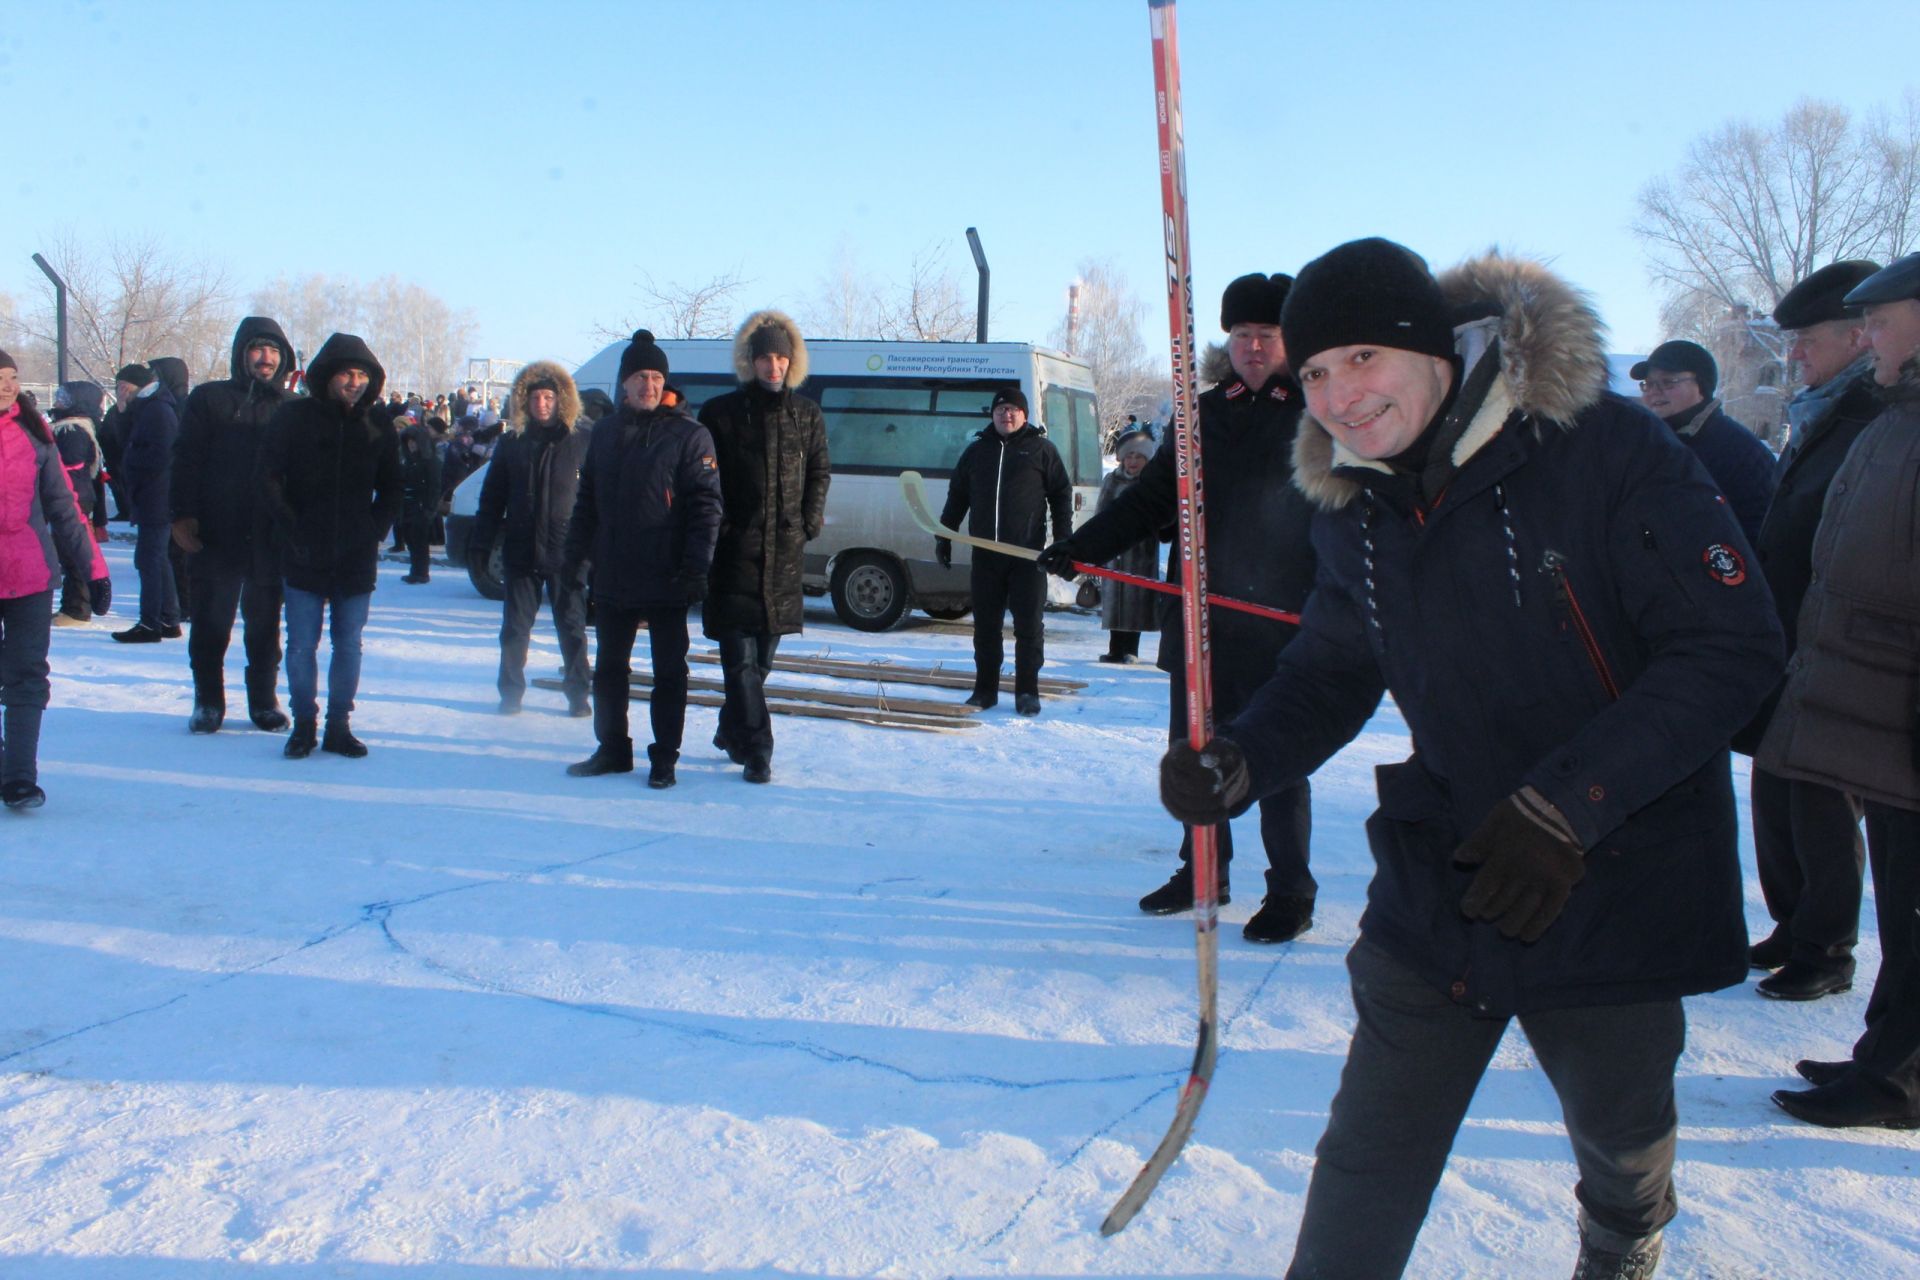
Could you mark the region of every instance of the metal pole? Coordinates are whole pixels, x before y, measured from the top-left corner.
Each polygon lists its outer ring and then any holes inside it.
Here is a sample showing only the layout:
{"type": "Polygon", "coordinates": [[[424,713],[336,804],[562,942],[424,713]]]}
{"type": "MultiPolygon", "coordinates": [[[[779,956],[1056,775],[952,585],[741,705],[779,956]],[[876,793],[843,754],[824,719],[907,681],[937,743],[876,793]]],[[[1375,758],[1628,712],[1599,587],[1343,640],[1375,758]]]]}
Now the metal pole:
{"type": "Polygon", "coordinates": [[[978,271],[979,281],[977,307],[977,342],[984,343],[988,341],[988,310],[990,274],[977,230],[970,226],[965,232],[978,271]]]}
{"type": "Polygon", "coordinates": [[[53,284],[56,297],[56,334],[57,380],[63,384],[68,381],[68,352],[67,285],[42,255],[36,252],[32,256],[32,260],[53,284]]]}

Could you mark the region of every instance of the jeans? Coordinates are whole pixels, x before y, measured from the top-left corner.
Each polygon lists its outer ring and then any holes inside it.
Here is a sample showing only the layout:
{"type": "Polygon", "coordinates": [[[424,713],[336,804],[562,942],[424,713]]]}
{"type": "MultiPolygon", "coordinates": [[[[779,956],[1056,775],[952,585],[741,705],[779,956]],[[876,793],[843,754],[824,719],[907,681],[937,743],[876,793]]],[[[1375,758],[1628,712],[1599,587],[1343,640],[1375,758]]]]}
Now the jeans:
{"type": "Polygon", "coordinates": [[[270,710],[278,705],[277,688],[282,657],[281,634],[282,587],[280,583],[255,581],[244,568],[217,561],[202,553],[195,560],[196,589],[191,612],[188,648],[197,704],[226,710],[224,664],[237,611],[243,621],[243,642],[246,658],[244,677],[249,713],[270,710]]]}
{"type": "Polygon", "coordinates": [[[42,716],[49,699],[49,665],[47,659],[51,628],[52,590],[0,601],[0,704],[5,707],[0,719],[0,782],[37,783],[37,752],[42,716]]]}
{"type": "Polygon", "coordinates": [[[570,703],[586,697],[589,684],[585,629],[585,593],[577,582],[569,583],[559,575],[517,575],[510,572],[506,577],[502,628],[500,634],[501,654],[497,684],[502,700],[518,704],[526,689],[525,669],[530,637],[544,591],[550,603],[562,657],[564,689],[570,703]]]}
{"type": "Polygon", "coordinates": [[[331,653],[328,676],[328,720],[346,723],[352,712],[362,664],[362,633],[368,618],[371,592],[334,600],[287,585],[285,592],[286,635],[286,666],[292,711],[297,720],[312,721],[318,719],[317,688],[317,653],[323,610],[330,606],[331,653]]]}
{"type": "MultiPolygon", "coordinates": [[[[1381,1280],[1402,1274],[1470,1101],[1506,1029],[1507,1020],[1476,1017],[1362,937],[1347,957],[1357,1022],[1326,1131],[1320,1140],[1289,1280],[1381,1280]]],[[[1671,1180],[1678,1128],[1672,1074],[1685,1040],[1684,1012],[1679,998],[1642,1003],[1554,1010],[1520,1016],[1521,1026],[1561,1104],[1579,1175],[1575,1190],[1586,1238],[1618,1251],[1664,1227],[1676,1212],[1671,1180]]]]}
{"type": "Polygon", "coordinates": [[[166,522],[150,521],[138,525],[134,560],[140,583],[139,623],[157,630],[180,625],[181,615],[172,560],[170,555],[171,529],[166,522]]]}
{"type": "Polygon", "coordinates": [[[724,700],[718,716],[717,737],[736,755],[749,759],[759,756],[772,757],[773,733],[763,686],[772,668],[780,637],[769,632],[720,634],[717,639],[723,674],[724,700]]]}
{"type": "Polygon", "coordinates": [[[1046,576],[1034,562],[977,549],[972,560],[970,580],[974,617],[975,694],[997,699],[1004,652],[1003,630],[1006,613],[1011,610],[1015,634],[1015,693],[1037,695],[1039,673],[1044,663],[1043,609],[1046,598],[1046,576]]]}
{"type": "Polygon", "coordinates": [[[683,741],[688,682],[687,654],[690,646],[686,606],[638,610],[618,609],[602,604],[596,606],[597,660],[592,678],[595,738],[603,750],[631,758],[632,748],[628,713],[632,650],[641,621],[645,621],[649,634],[653,681],[649,702],[651,726],[655,746],[677,754],[683,741]]]}

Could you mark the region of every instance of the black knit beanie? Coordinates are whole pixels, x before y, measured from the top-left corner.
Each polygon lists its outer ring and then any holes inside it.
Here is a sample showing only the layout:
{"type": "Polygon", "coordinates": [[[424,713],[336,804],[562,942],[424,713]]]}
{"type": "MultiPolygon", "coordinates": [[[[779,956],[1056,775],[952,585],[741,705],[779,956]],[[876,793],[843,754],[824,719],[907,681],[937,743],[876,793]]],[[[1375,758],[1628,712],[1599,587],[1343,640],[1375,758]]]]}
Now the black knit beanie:
{"type": "Polygon", "coordinates": [[[116,382],[126,382],[139,387],[145,387],[153,381],[154,375],[145,364],[131,363],[122,367],[115,375],[116,382]]]}
{"type": "Polygon", "coordinates": [[[1295,279],[1282,311],[1283,338],[1290,363],[1296,369],[1314,355],[1332,348],[1365,345],[1405,350],[1445,359],[1455,354],[1450,310],[1424,260],[1403,246],[1381,238],[1368,238],[1341,245],[1305,266],[1295,279]]]}
{"type": "Polygon", "coordinates": [[[791,339],[784,325],[773,322],[761,324],[749,337],[749,352],[752,359],[767,355],[778,355],[791,359],[794,353],[791,339]]]}
{"type": "Polygon", "coordinates": [[[1230,332],[1236,324],[1247,323],[1278,326],[1284,304],[1293,282],[1293,277],[1278,272],[1270,276],[1254,273],[1239,277],[1228,285],[1222,296],[1220,321],[1222,330],[1230,332]]]}
{"type": "Polygon", "coordinates": [[[1027,399],[1023,391],[1017,387],[999,389],[995,394],[990,405],[989,413],[1003,404],[1009,404],[1018,408],[1022,414],[1030,414],[1027,399]]]}
{"type": "Polygon", "coordinates": [[[667,354],[657,345],[651,331],[644,329],[635,330],[629,345],[622,354],[619,365],[617,383],[624,384],[627,378],[637,371],[646,370],[657,371],[664,377],[670,372],[667,354]]]}
{"type": "Polygon", "coordinates": [[[0,349],[0,369],[18,369],[17,363],[12,356],[3,349],[0,349]]]}

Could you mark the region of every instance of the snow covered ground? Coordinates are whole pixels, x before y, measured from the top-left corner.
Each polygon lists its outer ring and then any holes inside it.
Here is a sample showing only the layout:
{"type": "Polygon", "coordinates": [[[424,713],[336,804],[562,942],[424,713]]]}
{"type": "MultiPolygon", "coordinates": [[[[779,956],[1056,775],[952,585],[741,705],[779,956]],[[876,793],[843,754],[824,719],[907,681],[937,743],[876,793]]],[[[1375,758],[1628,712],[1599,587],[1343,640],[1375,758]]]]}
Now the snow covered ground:
{"type": "MultiPolygon", "coordinates": [[[[1190,924],[1141,916],[1133,900],[1169,873],[1175,832],[1153,794],[1166,697],[1162,676],[1094,663],[1104,639],[1093,618],[1049,615],[1050,672],[1092,682],[1030,721],[999,710],[966,735],[919,734],[816,720],[779,722],[774,786],[751,787],[707,745],[714,712],[693,709],[678,789],[651,793],[638,776],[575,780],[561,769],[591,749],[589,723],[564,718],[560,694],[533,691],[520,718],[493,715],[498,610],[447,569],[418,589],[387,565],[372,611],[358,728],[371,758],[283,761],[279,738],[241,729],[190,738],[185,643],[123,648],[101,627],[55,632],[55,688],[41,755],[45,809],[0,817],[0,1275],[10,1280],[528,1279],[535,1276],[1243,1276],[1283,1271],[1351,1019],[1343,968],[1370,868],[1361,833],[1375,764],[1402,756],[1405,729],[1390,709],[1314,781],[1319,924],[1299,945],[1260,949],[1238,937],[1260,883],[1246,861],[1221,940],[1223,1047],[1215,1090],[1186,1154],[1130,1229],[1103,1241],[1096,1225],[1163,1131],[1190,1058],[1194,1006],[1190,924]]],[[[1693,1001],[1682,1075],[1681,1214],[1664,1277],[1887,1277],[1920,1275],[1920,1197],[1913,1135],[1827,1132],[1791,1122],[1767,1100],[1799,1055],[1840,1056],[1854,1035],[1878,952],[1868,932],[1856,991],[1807,1006],[1772,1005],[1744,988],[1693,1001]]],[[[1551,1092],[1514,1035],[1482,1087],[1413,1260],[1415,1277],[1563,1277],[1575,1252],[1570,1160],[1551,1092]]],[[[784,651],[968,666],[966,628],[918,620],[881,637],[850,633],[819,602],[784,651]]],[[[551,635],[536,634],[534,674],[558,667],[551,635]]],[[[123,600],[135,590],[126,547],[111,552],[123,600]]]]}

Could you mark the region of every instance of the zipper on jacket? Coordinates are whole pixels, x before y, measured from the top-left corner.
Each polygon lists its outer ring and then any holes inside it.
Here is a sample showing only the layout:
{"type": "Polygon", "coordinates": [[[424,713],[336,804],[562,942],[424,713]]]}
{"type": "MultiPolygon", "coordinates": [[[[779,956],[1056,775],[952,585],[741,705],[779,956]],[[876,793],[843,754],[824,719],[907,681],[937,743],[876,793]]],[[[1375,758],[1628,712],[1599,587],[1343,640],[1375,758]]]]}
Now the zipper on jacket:
{"type": "Polygon", "coordinates": [[[994,492],[995,500],[994,531],[993,536],[996,541],[1004,541],[1001,523],[1002,503],[1002,487],[1004,483],[1004,466],[1008,437],[1003,435],[999,439],[1000,449],[996,472],[996,479],[994,492]]]}
{"type": "Polygon", "coordinates": [[[1544,552],[1541,569],[1553,580],[1556,600],[1573,629],[1610,700],[1618,700],[1619,689],[1591,627],[1573,589],[1565,568],[1566,558],[1560,553],[1550,548],[1544,552]]]}

